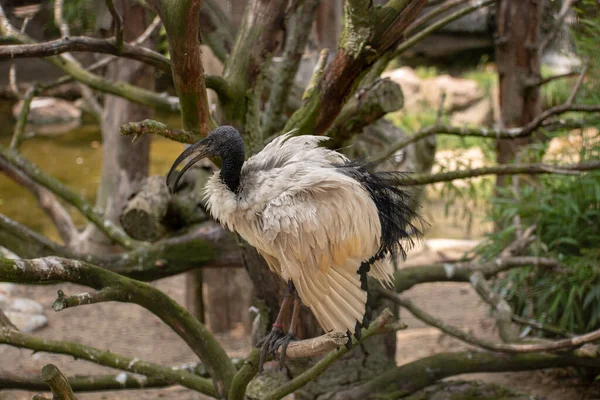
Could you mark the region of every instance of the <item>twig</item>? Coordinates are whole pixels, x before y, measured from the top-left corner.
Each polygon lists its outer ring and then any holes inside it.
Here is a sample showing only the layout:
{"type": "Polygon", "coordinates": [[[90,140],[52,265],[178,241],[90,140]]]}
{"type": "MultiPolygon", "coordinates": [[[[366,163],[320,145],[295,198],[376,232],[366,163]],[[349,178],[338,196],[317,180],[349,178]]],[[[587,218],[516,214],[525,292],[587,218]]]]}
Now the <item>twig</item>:
{"type": "Polygon", "coordinates": [[[171,368],[133,358],[126,357],[110,352],[72,342],[45,339],[41,339],[34,336],[20,333],[0,327],[0,343],[10,345],[15,347],[31,349],[37,352],[44,352],[68,355],[102,365],[138,374],[162,377],[188,388],[212,396],[216,396],[216,391],[210,380],[182,370],[175,370],[171,368]]]}
{"type": "Polygon", "coordinates": [[[303,0],[296,2],[296,8],[288,19],[286,33],[286,41],[283,54],[279,65],[276,70],[269,98],[265,107],[264,116],[262,122],[262,133],[263,137],[269,137],[282,127],[282,114],[288,98],[290,91],[293,87],[296,74],[310,34],[315,13],[319,4],[319,0],[303,0]]]}
{"type": "Polygon", "coordinates": [[[552,81],[565,78],[578,76],[581,73],[575,72],[568,72],[568,73],[553,75],[535,82],[530,85],[530,87],[539,87],[544,85],[552,81]]]}
{"type": "Polygon", "coordinates": [[[74,394],[72,389],[67,379],[60,371],[57,367],[52,364],[48,364],[43,367],[41,374],[41,377],[51,389],[54,400],[77,400],[77,398],[74,394]]]}
{"type": "Polygon", "coordinates": [[[92,304],[100,302],[113,301],[114,299],[119,297],[119,288],[109,286],[95,292],[90,293],[88,292],[67,297],[62,290],[57,290],[57,298],[52,305],[53,310],[57,312],[69,308],[76,307],[76,306],[92,304]]]}
{"type": "Polygon", "coordinates": [[[141,46],[153,33],[161,24],[162,23],[159,16],[155,16],[155,17],[151,23],[146,29],[140,36],[130,43],[131,44],[135,46],[141,46]]]}
{"type": "Polygon", "coordinates": [[[536,329],[544,331],[552,334],[570,338],[576,336],[559,328],[548,324],[545,324],[535,320],[526,318],[513,314],[511,318],[515,322],[522,325],[526,325],[536,329]]]}
{"type": "Polygon", "coordinates": [[[580,89],[588,69],[589,65],[589,60],[586,60],[583,65],[582,69],[574,86],[570,94],[568,99],[565,104],[568,105],[572,105],[580,89]]]}
{"type": "Polygon", "coordinates": [[[458,179],[471,178],[488,175],[505,175],[524,174],[528,175],[547,174],[549,173],[571,175],[575,171],[590,171],[600,169],[600,161],[590,161],[577,164],[558,165],[532,164],[508,164],[470,169],[461,170],[432,174],[402,174],[394,177],[393,181],[395,185],[413,186],[452,181],[458,179]]]}
{"type": "MultiPolygon", "coordinates": [[[[344,345],[328,354],[310,368],[290,381],[267,394],[263,399],[266,400],[278,400],[300,388],[310,381],[315,379],[329,368],[335,362],[350,351],[344,345]]],[[[392,316],[392,313],[386,309],[382,313],[368,328],[363,330],[362,335],[360,340],[353,340],[352,349],[358,346],[370,337],[382,332],[387,331],[385,327],[388,323],[392,316]]]]}
{"type": "MultiPolygon", "coordinates": [[[[31,260],[11,260],[0,257],[0,280],[7,282],[30,283],[55,282],[59,281],[70,282],[88,286],[98,290],[111,287],[115,289],[112,293],[112,300],[137,304],[147,309],[158,317],[175,331],[200,358],[207,368],[215,384],[215,388],[221,393],[225,381],[231,381],[236,370],[230,359],[211,333],[195,318],[186,310],[165,294],[149,284],[129,279],[107,270],[84,262],[55,257],[45,257],[31,260]]],[[[131,372],[146,373],[135,370],[131,372]]]]}
{"type": "Polygon", "coordinates": [[[123,47],[123,38],[124,34],[123,27],[123,20],[122,18],[116,9],[113,0],[106,0],[106,4],[109,11],[113,18],[114,26],[115,42],[116,40],[115,46],[120,53],[123,47]]]}
{"type": "Polygon", "coordinates": [[[70,36],[69,28],[67,24],[63,18],[63,0],[54,0],[54,17],[55,23],[59,28],[62,37],[65,38],[70,36]]]}
{"type": "Polygon", "coordinates": [[[137,242],[129,237],[121,228],[111,223],[94,210],[92,206],[78,195],[70,190],[67,186],[55,178],[47,175],[38,168],[12,150],[0,146],[0,156],[8,162],[16,167],[31,179],[49,190],[78,209],[87,219],[95,225],[111,239],[126,248],[131,249],[141,245],[141,243],[137,242]]]}
{"type": "Polygon", "coordinates": [[[478,9],[494,4],[496,0],[479,0],[474,2],[474,4],[452,14],[442,19],[410,37],[400,44],[394,52],[394,57],[398,57],[405,51],[409,49],[419,42],[450,23],[478,9]]]}
{"type": "Polygon", "coordinates": [[[564,0],[555,23],[552,29],[540,45],[539,49],[539,53],[543,54],[547,48],[554,40],[563,26],[564,21],[575,0],[564,0]]]}
{"type": "Polygon", "coordinates": [[[171,140],[176,141],[181,143],[192,144],[196,142],[198,137],[198,132],[191,132],[180,129],[171,129],[166,125],[157,121],[147,119],[139,122],[132,122],[125,124],[120,127],[120,131],[121,135],[134,135],[133,141],[135,142],[142,134],[154,134],[162,136],[171,140]]]}
{"type": "Polygon", "coordinates": [[[20,185],[30,191],[36,198],[40,207],[50,218],[54,224],[61,238],[68,247],[77,234],[77,230],[69,214],[53,193],[37,183],[30,178],[13,165],[7,162],[4,158],[0,157],[0,171],[20,185]]]}
{"type": "MultiPolygon", "coordinates": [[[[437,7],[426,14],[419,18],[409,25],[405,32],[406,37],[411,35],[423,27],[426,23],[449,10],[469,1],[471,0],[451,0],[449,1],[445,1],[437,7]]],[[[428,7],[430,4],[428,2],[428,7]]]]}
{"type": "Polygon", "coordinates": [[[31,104],[34,98],[38,93],[38,87],[34,85],[28,89],[24,96],[21,109],[19,113],[12,138],[10,144],[10,149],[14,150],[18,150],[22,141],[23,141],[27,124],[28,118],[30,111],[31,104]]]}

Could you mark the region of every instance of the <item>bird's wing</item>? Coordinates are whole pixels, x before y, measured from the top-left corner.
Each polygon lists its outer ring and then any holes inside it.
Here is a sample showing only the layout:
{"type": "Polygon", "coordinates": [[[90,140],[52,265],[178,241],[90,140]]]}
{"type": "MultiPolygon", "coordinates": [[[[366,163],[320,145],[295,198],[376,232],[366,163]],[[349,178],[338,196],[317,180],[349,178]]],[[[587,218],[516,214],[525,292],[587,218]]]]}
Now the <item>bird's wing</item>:
{"type": "Polygon", "coordinates": [[[279,272],[284,280],[292,280],[304,304],[310,308],[325,331],[355,331],[356,321],[361,322],[364,315],[367,294],[362,289],[357,271],[363,261],[367,260],[378,251],[381,232],[380,223],[376,207],[369,195],[358,182],[332,168],[323,170],[318,174],[308,174],[295,183],[303,190],[283,193],[269,202],[260,215],[260,222],[252,225],[261,231],[253,234],[255,245],[261,252],[277,259],[279,272]],[[311,185],[302,179],[311,179],[311,185]]]}

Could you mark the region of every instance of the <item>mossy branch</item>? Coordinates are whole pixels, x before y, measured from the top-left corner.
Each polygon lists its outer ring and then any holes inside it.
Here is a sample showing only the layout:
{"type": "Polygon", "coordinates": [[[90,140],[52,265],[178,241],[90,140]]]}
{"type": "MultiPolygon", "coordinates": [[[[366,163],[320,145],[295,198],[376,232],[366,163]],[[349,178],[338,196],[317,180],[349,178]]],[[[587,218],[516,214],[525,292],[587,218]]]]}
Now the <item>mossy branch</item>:
{"type": "Polygon", "coordinates": [[[16,152],[0,145],[0,157],[4,158],[6,161],[15,166],[27,176],[78,209],[88,220],[98,227],[98,229],[107,235],[110,239],[128,249],[135,248],[141,244],[132,239],[120,228],[104,218],[94,210],[92,205],[87,202],[57,179],[44,173],[36,166],[32,164],[16,152]]]}
{"type": "Polygon", "coordinates": [[[132,122],[125,124],[120,127],[120,131],[121,135],[134,135],[132,141],[136,141],[141,135],[148,134],[155,134],[177,142],[189,144],[195,143],[199,133],[195,131],[188,131],[181,129],[170,129],[167,125],[157,121],[147,119],[139,122],[132,122]]]}
{"type": "Polygon", "coordinates": [[[10,144],[10,149],[18,150],[24,138],[29,114],[31,108],[31,104],[34,98],[39,92],[38,88],[34,85],[28,89],[23,98],[22,106],[17,119],[17,123],[15,125],[14,132],[10,144]]]}
{"type": "MultiPolygon", "coordinates": [[[[44,352],[69,355],[79,359],[121,370],[178,383],[182,386],[215,397],[217,393],[209,379],[203,378],[186,371],[174,369],[132,358],[121,356],[117,354],[72,342],[44,339],[5,328],[0,328],[0,343],[20,348],[26,348],[38,352],[44,352]]],[[[0,265],[4,262],[0,258],[0,265]]]]}
{"type": "Polygon", "coordinates": [[[111,300],[138,304],[154,314],[173,329],[189,346],[200,358],[206,366],[219,392],[223,393],[225,382],[230,382],[236,370],[230,359],[211,333],[195,318],[186,310],[169,297],[151,285],[130,279],[90,264],[84,262],[55,257],[46,257],[32,260],[11,260],[4,258],[0,258],[0,280],[7,282],[24,283],[35,283],[63,281],[75,283],[91,287],[97,290],[108,288],[116,288],[110,292],[111,300]]]}

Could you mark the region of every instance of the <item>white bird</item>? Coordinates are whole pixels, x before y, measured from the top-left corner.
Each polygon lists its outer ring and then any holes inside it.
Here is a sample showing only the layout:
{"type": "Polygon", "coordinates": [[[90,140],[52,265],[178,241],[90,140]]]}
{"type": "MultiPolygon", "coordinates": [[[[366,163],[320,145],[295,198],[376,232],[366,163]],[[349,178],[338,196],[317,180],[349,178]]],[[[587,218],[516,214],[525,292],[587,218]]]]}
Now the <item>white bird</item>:
{"type": "Polygon", "coordinates": [[[301,302],[310,309],[325,332],[340,331],[360,337],[360,326],[364,325],[367,300],[367,274],[387,285],[393,285],[393,270],[391,259],[399,254],[405,255],[404,243],[411,244],[410,233],[419,232],[410,221],[417,216],[409,207],[409,196],[403,191],[393,186],[390,173],[373,172],[337,152],[319,146],[327,137],[282,135],[273,140],[259,153],[245,161],[244,141],[238,131],[231,126],[221,126],[186,150],[176,159],[167,177],[169,187],[177,166],[190,156],[194,156],[176,176],[173,186],[175,191],[179,179],[193,164],[206,157],[221,157],[223,167],[210,178],[205,188],[208,207],[212,216],[231,231],[235,231],[264,257],[270,269],[289,284],[278,317],[263,346],[260,367],[261,371],[268,348],[273,353],[282,345],[282,363],[287,345],[294,337],[301,302]],[[282,326],[282,313],[293,301],[294,305],[289,333],[284,338],[282,326]]]}

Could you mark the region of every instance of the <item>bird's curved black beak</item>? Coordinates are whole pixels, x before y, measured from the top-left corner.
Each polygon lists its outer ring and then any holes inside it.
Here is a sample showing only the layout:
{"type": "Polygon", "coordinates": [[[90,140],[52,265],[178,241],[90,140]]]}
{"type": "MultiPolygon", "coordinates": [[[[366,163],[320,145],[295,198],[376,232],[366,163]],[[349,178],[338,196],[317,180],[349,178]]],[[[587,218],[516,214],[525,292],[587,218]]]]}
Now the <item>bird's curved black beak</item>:
{"type": "Polygon", "coordinates": [[[167,176],[166,181],[167,186],[172,194],[177,191],[177,186],[179,181],[186,171],[196,163],[202,159],[210,156],[210,150],[206,138],[185,149],[174,162],[167,176]],[[181,171],[175,175],[176,169],[184,160],[191,156],[195,156],[186,164],[185,164],[181,171]],[[175,176],[173,185],[170,184],[174,176],[175,176]]]}

